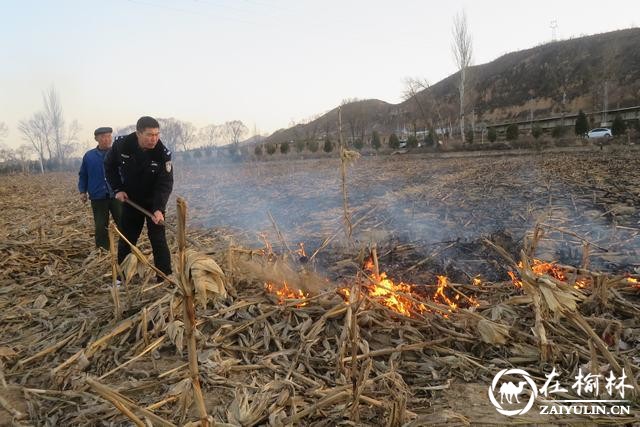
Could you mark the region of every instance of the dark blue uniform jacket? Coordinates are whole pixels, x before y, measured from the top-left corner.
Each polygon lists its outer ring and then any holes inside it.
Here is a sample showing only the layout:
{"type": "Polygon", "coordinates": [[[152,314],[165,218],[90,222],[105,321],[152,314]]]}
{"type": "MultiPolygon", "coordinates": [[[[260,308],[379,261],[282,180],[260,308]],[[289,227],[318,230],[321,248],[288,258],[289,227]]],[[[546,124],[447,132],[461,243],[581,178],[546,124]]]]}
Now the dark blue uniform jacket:
{"type": "Polygon", "coordinates": [[[159,210],[164,212],[173,186],[173,169],[171,161],[171,152],[159,141],[153,150],[142,150],[138,144],[137,136],[135,132],[116,140],[105,158],[105,172],[107,181],[115,193],[122,191],[126,192],[129,198],[152,212],[159,210]]]}

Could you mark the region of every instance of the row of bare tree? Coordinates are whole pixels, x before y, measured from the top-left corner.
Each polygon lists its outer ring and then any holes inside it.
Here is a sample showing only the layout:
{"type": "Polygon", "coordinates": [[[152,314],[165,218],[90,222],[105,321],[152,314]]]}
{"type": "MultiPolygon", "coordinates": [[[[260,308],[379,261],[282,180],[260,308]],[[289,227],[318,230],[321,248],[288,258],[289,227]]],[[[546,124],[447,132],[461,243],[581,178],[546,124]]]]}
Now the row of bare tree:
{"type": "MultiPolygon", "coordinates": [[[[15,150],[2,145],[8,134],[8,128],[5,122],[0,122],[0,163],[20,163],[25,172],[31,158],[35,152],[39,169],[42,173],[50,166],[62,167],[80,149],[78,139],[80,127],[76,119],[67,126],[58,92],[52,87],[47,91],[43,93],[43,108],[27,119],[19,121],[18,129],[23,139],[27,142],[15,150]]],[[[222,145],[231,144],[237,148],[248,132],[247,126],[241,120],[232,120],[219,125],[211,124],[199,129],[190,122],[173,118],[159,119],[161,127],[161,139],[173,151],[185,151],[197,147],[209,148],[222,145]]],[[[117,130],[117,134],[122,135],[135,131],[135,124],[117,130]]]]}
{"type": "MultiPolygon", "coordinates": [[[[67,126],[59,96],[55,88],[51,87],[48,91],[43,93],[43,109],[33,114],[30,118],[22,120],[18,123],[18,128],[24,139],[28,142],[31,149],[36,153],[41,172],[44,172],[44,166],[47,161],[62,164],[68,159],[77,148],[77,140],[80,127],[76,119],[67,126]]],[[[18,155],[29,155],[26,147],[20,147],[18,155]]]]}
{"type": "Polygon", "coordinates": [[[7,163],[19,163],[23,172],[26,171],[28,162],[32,154],[33,150],[31,146],[25,143],[16,149],[11,149],[3,144],[9,133],[6,123],[0,121],[0,164],[7,163]]]}
{"type": "MultiPolygon", "coordinates": [[[[210,148],[223,145],[231,144],[237,147],[239,144],[248,133],[248,128],[242,121],[236,120],[228,121],[220,125],[210,124],[198,129],[193,123],[173,118],[157,118],[160,125],[161,140],[171,151],[180,152],[200,147],[205,148],[210,148]]],[[[131,125],[117,130],[117,135],[125,135],[135,131],[135,125],[131,125]]]]}

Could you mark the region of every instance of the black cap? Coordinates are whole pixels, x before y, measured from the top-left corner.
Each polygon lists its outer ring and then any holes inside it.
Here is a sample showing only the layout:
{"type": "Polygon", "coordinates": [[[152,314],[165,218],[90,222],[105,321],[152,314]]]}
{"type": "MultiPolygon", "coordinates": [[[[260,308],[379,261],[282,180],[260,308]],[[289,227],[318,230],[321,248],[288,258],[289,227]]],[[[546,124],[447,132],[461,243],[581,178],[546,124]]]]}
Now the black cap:
{"type": "Polygon", "coordinates": [[[112,133],[113,131],[111,127],[98,127],[94,132],[94,136],[107,133],[112,133]]]}

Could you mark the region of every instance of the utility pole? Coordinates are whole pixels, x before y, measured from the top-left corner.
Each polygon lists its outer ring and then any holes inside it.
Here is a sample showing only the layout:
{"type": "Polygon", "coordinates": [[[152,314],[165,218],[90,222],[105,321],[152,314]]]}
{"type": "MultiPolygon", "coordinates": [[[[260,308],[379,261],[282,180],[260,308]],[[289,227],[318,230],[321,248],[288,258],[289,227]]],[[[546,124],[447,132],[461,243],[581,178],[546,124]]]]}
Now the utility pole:
{"type": "Polygon", "coordinates": [[[602,117],[601,122],[602,120],[601,126],[605,126],[605,124],[607,121],[608,98],[608,81],[605,80],[604,84],[603,105],[602,117]]]}
{"type": "Polygon", "coordinates": [[[533,134],[533,98],[531,98],[529,99],[530,107],[529,115],[530,129],[530,134],[533,134]]]}
{"type": "Polygon", "coordinates": [[[552,20],[550,24],[550,28],[552,29],[552,41],[556,41],[557,39],[557,31],[558,25],[557,20],[552,20]]]}
{"type": "Polygon", "coordinates": [[[472,112],[472,133],[476,134],[475,133],[475,109],[473,109],[472,112]]]}

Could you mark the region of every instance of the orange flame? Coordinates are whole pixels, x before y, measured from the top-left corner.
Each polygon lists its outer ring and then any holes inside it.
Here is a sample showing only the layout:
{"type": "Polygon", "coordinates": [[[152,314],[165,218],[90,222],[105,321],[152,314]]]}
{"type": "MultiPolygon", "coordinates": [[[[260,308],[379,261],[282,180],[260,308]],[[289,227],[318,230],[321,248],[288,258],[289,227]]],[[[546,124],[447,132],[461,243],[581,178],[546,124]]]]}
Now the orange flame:
{"type": "MultiPolygon", "coordinates": [[[[534,258],[530,268],[534,274],[538,276],[547,275],[563,282],[567,282],[568,278],[565,271],[561,267],[554,263],[545,262],[534,258]]],[[[579,278],[575,280],[574,288],[578,289],[582,289],[588,286],[590,282],[588,278],[579,278]]],[[[523,284],[521,280],[519,280],[514,272],[508,271],[507,274],[511,277],[513,284],[517,287],[521,288],[523,284]]],[[[523,264],[521,260],[518,264],[518,268],[523,268],[523,264]]]]}
{"type": "MultiPolygon", "coordinates": [[[[435,302],[440,302],[449,306],[451,310],[455,310],[458,306],[458,303],[455,302],[448,298],[444,291],[448,285],[448,281],[447,277],[443,276],[437,276],[438,280],[438,287],[434,297],[435,302]]],[[[455,301],[459,300],[460,295],[456,294],[455,301]]]]}
{"type": "Polygon", "coordinates": [[[277,285],[268,281],[265,285],[266,291],[277,296],[279,304],[283,304],[292,299],[297,300],[304,300],[297,304],[296,303],[296,307],[301,307],[307,305],[306,298],[309,295],[298,289],[294,289],[288,286],[286,282],[281,285],[277,285]]]}
{"type": "Polygon", "coordinates": [[[522,288],[523,284],[522,283],[516,276],[514,272],[510,271],[507,272],[507,273],[510,277],[511,278],[514,285],[519,288],[522,288]]]}
{"type": "MultiPolygon", "coordinates": [[[[427,296],[423,292],[416,292],[417,285],[407,284],[402,282],[396,283],[383,272],[378,275],[374,272],[374,264],[372,259],[368,259],[363,268],[370,273],[370,282],[364,288],[369,298],[394,311],[405,316],[410,317],[430,311],[424,302],[423,302],[427,296]]],[[[447,294],[452,292],[446,289],[451,287],[446,276],[438,276],[438,286],[436,291],[432,298],[434,302],[448,306],[450,313],[461,306],[461,293],[457,293],[452,298],[447,294]]],[[[350,291],[348,287],[341,287],[337,292],[347,301],[349,301],[350,291]]],[[[478,301],[471,297],[465,297],[466,301],[465,306],[478,306],[478,301]]],[[[473,282],[479,284],[479,282],[473,282]]]]}
{"type": "Polygon", "coordinates": [[[640,289],[640,282],[636,279],[632,277],[627,277],[626,279],[628,283],[633,285],[635,287],[639,289],[640,289]]]}
{"type": "Polygon", "coordinates": [[[412,286],[401,282],[396,284],[386,276],[384,272],[377,278],[373,275],[374,282],[367,286],[368,294],[382,304],[403,315],[410,317],[412,313],[422,313],[427,310],[424,304],[418,302],[412,292],[412,286]]]}

